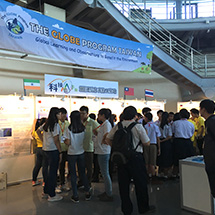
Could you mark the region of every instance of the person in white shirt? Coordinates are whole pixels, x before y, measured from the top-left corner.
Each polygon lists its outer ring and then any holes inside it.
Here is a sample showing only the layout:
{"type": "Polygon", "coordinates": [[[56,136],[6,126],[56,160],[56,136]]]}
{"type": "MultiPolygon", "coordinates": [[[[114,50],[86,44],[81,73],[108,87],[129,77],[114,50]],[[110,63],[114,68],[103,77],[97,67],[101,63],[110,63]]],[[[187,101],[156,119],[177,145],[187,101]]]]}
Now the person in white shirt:
{"type": "Polygon", "coordinates": [[[48,201],[58,201],[62,199],[63,197],[59,195],[56,195],[55,190],[57,179],[57,173],[59,162],[59,155],[62,153],[59,138],[60,131],[60,127],[57,121],[61,118],[61,114],[59,108],[53,106],[50,110],[48,118],[44,125],[38,128],[37,133],[39,137],[43,142],[43,150],[46,156],[46,158],[48,162],[48,175],[46,180],[45,178],[45,182],[44,191],[41,195],[45,198],[48,198],[48,201]]]}
{"type": "Polygon", "coordinates": [[[69,145],[68,150],[68,162],[71,175],[71,184],[73,192],[73,197],[72,195],[71,200],[76,203],[80,202],[79,201],[79,198],[77,190],[77,184],[76,163],[77,165],[79,174],[80,174],[81,181],[83,182],[85,193],[86,191],[85,197],[86,201],[91,199],[91,190],[85,171],[85,163],[84,152],[83,143],[85,135],[85,127],[82,123],[81,121],[80,112],[78,111],[72,111],[70,115],[70,119],[71,123],[66,131],[65,136],[65,144],[69,145]]]}
{"type": "Polygon", "coordinates": [[[146,115],[145,113],[145,119],[147,123],[144,127],[145,127],[146,130],[150,140],[150,146],[146,146],[144,149],[144,155],[148,171],[149,177],[154,177],[155,175],[155,168],[157,160],[157,156],[161,155],[160,154],[160,139],[159,137],[161,136],[159,128],[156,124],[152,122],[152,119],[153,117],[151,113],[147,113],[146,115]]]}
{"type": "Polygon", "coordinates": [[[158,119],[159,120],[155,121],[155,123],[159,128],[160,125],[163,112],[163,110],[158,110],[157,113],[158,119]]]}
{"type": "Polygon", "coordinates": [[[113,121],[110,122],[111,116],[111,111],[108,109],[103,108],[99,110],[98,115],[98,120],[102,122],[103,123],[99,126],[99,130],[94,130],[94,134],[97,135],[97,143],[95,147],[95,153],[98,157],[98,161],[101,172],[104,179],[105,187],[105,192],[98,196],[101,201],[113,201],[112,190],[112,183],[109,172],[109,163],[111,150],[111,146],[105,143],[105,139],[108,133],[109,133],[113,126],[113,121]]]}
{"type": "Polygon", "coordinates": [[[159,167],[159,176],[161,176],[165,178],[166,180],[168,177],[168,172],[169,168],[173,165],[173,152],[171,139],[172,137],[172,131],[171,126],[168,121],[169,115],[167,112],[163,112],[161,119],[160,128],[159,126],[161,134],[160,139],[161,153],[157,160],[157,164],[159,167]]]}
{"type": "MultiPolygon", "coordinates": [[[[132,138],[133,148],[136,148],[135,155],[125,164],[119,165],[117,169],[118,173],[118,178],[119,190],[121,201],[121,209],[124,215],[132,214],[133,206],[130,197],[130,188],[131,178],[134,182],[137,200],[138,210],[140,214],[155,210],[155,207],[149,205],[149,201],[147,185],[147,174],[143,152],[143,147],[150,145],[150,141],[145,129],[141,124],[137,123],[131,130],[132,134],[132,138]]],[[[135,122],[137,114],[136,107],[130,106],[124,109],[123,113],[123,117],[122,126],[127,127],[135,122]]],[[[118,129],[118,125],[116,125],[110,132],[107,136],[106,141],[111,146],[115,134],[118,129]]]]}
{"type": "Polygon", "coordinates": [[[194,125],[190,122],[188,120],[190,115],[188,111],[185,109],[181,109],[179,113],[181,118],[180,120],[174,121],[173,125],[172,126],[172,131],[174,138],[174,143],[173,141],[174,149],[174,163],[173,176],[176,177],[179,171],[179,161],[180,159],[184,159],[186,158],[194,155],[194,151],[193,144],[190,138],[192,137],[195,131],[194,125]]]}

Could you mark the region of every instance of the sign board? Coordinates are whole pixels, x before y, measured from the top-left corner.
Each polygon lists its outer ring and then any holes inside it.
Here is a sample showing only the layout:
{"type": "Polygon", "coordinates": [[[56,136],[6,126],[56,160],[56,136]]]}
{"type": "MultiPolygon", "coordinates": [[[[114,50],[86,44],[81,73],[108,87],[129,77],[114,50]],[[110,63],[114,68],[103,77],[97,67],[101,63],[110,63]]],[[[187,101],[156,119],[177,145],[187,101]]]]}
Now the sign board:
{"type": "Polygon", "coordinates": [[[118,98],[118,82],[106,81],[95,80],[89,79],[78,78],[62,76],[49,75],[45,75],[45,94],[54,95],[64,95],[73,96],[90,97],[111,98],[118,98]]]}
{"type": "Polygon", "coordinates": [[[147,73],[151,71],[153,49],[153,45],[144,44],[128,40],[118,38],[90,31],[43,15],[36,12],[2,0],[0,0],[0,33],[1,37],[0,44],[0,48],[38,55],[63,61],[85,66],[92,67],[116,70],[129,71],[134,71],[147,73]]]}

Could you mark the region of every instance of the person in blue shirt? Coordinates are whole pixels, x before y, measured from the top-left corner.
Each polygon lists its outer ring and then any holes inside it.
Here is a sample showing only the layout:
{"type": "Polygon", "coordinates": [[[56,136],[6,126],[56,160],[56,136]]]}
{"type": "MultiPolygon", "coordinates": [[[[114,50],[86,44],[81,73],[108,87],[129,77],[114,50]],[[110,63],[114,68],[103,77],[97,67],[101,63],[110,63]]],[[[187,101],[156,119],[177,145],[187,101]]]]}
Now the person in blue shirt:
{"type": "Polygon", "coordinates": [[[148,136],[150,140],[150,146],[145,146],[144,149],[144,154],[146,165],[148,171],[149,177],[151,177],[155,176],[155,168],[157,160],[157,156],[161,155],[160,154],[160,138],[159,138],[161,135],[159,128],[154,122],[152,122],[153,115],[150,113],[146,113],[145,116],[145,120],[147,124],[144,126],[147,132],[148,136]]]}

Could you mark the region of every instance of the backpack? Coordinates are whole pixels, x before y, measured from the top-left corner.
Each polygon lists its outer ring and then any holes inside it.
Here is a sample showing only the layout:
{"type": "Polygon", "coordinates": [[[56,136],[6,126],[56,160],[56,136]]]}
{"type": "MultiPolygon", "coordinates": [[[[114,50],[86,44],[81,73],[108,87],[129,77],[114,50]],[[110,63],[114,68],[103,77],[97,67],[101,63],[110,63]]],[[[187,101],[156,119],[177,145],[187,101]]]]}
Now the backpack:
{"type": "Polygon", "coordinates": [[[135,149],[134,149],[132,141],[132,134],[131,130],[137,123],[135,122],[131,123],[128,127],[123,127],[122,123],[120,121],[118,124],[118,130],[115,132],[112,143],[112,148],[111,161],[117,165],[119,166],[120,165],[126,164],[135,154],[136,150],[139,145],[139,144],[137,145],[135,149]]]}

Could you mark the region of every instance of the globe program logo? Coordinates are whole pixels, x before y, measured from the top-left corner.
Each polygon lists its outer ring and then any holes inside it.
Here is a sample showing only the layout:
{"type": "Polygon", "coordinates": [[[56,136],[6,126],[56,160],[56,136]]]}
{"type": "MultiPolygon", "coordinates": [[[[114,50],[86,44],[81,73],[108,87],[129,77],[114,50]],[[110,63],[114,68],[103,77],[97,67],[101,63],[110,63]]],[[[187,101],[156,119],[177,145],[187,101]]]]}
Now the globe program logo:
{"type": "Polygon", "coordinates": [[[6,21],[6,25],[8,30],[13,33],[13,34],[18,35],[22,34],[24,31],[24,26],[16,19],[18,18],[13,18],[15,19],[10,19],[6,21]]]}

